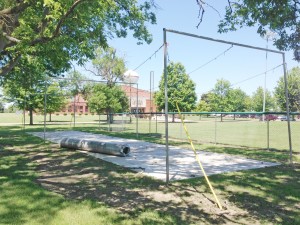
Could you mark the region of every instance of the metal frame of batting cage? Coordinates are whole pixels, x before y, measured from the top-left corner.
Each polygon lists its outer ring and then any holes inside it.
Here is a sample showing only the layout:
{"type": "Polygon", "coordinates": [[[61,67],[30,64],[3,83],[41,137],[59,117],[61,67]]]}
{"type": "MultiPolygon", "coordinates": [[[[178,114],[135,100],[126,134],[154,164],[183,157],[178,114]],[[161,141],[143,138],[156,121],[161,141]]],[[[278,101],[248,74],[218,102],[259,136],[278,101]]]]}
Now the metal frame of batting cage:
{"type": "Polygon", "coordinates": [[[166,183],[169,183],[169,143],[168,138],[169,140],[168,131],[168,93],[167,80],[168,76],[167,71],[167,55],[168,51],[167,46],[167,32],[190,37],[207,40],[208,41],[216,42],[225,44],[229,44],[233,46],[237,46],[251,49],[270,52],[283,55],[282,56],[284,77],[285,87],[286,108],[287,120],[288,130],[289,152],[289,156],[290,164],[293,164],[292,155],[292,146],[291,135],[290,118],[290,114],[288,98],[287,79],[287,73],[285,57],[285,53],[280,51],[248,45],[239,43],[233,42],[217,39],[212,38],[189,33],[179,31],[163,28],[163,32],[164,54],[164,74],[165,108],[165,133],[166,141],[165,139],[166,153],[166,183]]]}
{"type": "MultiPolygon", "coordinates": [[[[138,84],[138,83],[125,82],[121,82],[117,81],[113,83],[120,84],[130,85],[130,87],[135,84],[136,86],[137,91],[136,98],[137,105],[136,106],[136,114],[135,112],[136,118],[136,136],[138,139],[139,134],[138,127],[138,108],[139,108],[138,104],[139,100],[139,96],[138,91],[139,93],[138,84]]],[[[87,82],[100,83],[107,83],[107,81],[102,80],[100,81],[88,79],[80,79],[79,81],[87,82]]],[[[74,80],[71,78],[70,78],[57,77],[52,79],[61,80],[74,80]]],[[[131,112],[131,100],[130,102],[130,107],[129,105],[130,110],[129,114],[131,118],[132,113],[131,112]]],[[[74,127],[75,125],[75,111],[74,113],[74,127]]],[[[131,93],[129,94],[131,95],[131,93]]],[[[131,98],[131,96],[129,97],[131,98]]]]}
{"type": "MultiPolygon", "coordinates": [[[[46,107],[47,109],[47,95],[49,94],[43,93],[40,93],[36,94],[28,94],[31,95],[43,95],[44,97],[44,121],[43,125],[44,129],[43,131],[44,135],[44,142],[46,138],[47,127],[47,123],[46,118],[47,112],[46,107]]],[[[135,116],[136,114],[136,133],[137,139],[139,134],[138,127],[138,98],[139,100],[138,93],[138,83],[119,82],[115,82],[115,83],[129,85],[127,84],[132,85],[136,84],[137,88],[137,93],[136,97],[137,101],[136,111],[135,116]]],[[[108,83],[105,81],[99,81],[86,79],[82,79],[78,81],[88,82],[103,83],[108,83]]],[[[24,100],[24,106],[23,115],[24,119],[23,124],[23,130],[25,130],[25,110],[26,100],[24,100]]],[[[57,77],[52,79],[56,80],[72,80],[72,78],[65,78],[64,78],[57,77]]],[[[74,124],[75,127],[75,118],[73,122],[74,124]]],[[[130,111],[130,117],[132,114],[130,109],[130,111]]],[[[45,91],[46,92],[48,87],[47,86],[45,91]]],[[[75,110],[74,112],[74,119],[75,117],[75,110]]],[[[130,108],[131,110],[131,106],[130,104],[130,108]]],[[[26,97],[27,96],[23,97],[26,98],[26,97]]]]}

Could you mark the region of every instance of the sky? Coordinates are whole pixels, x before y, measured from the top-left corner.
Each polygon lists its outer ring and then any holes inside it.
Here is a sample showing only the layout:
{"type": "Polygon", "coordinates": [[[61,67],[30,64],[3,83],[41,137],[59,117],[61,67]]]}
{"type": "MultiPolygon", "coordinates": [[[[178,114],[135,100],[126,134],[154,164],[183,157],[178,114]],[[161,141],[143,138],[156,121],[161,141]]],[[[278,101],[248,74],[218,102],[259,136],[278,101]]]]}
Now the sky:
{"type": "MultiPolygon", "coordinates": [[[[198,97],[212,89],[218,79],[226,79],[232,83],[234,88],[240,88],[250,95],[260,86],[264,87],[265,81],[265,76],[264,72],[270,70],[266,75],[266,88],[272,92],[283,72],[282,61],[281,54],[268,53],[266,57],[266,51],[261,51],[234,46],[229,45],[175,34],[167,32],[168,52],[168,60],[182,63],[190,77],[196,84],[196,92],[198,97]]],[[[217,31],[219,21],[224,14],[224,10],[227,3],[227,0],[220,0],[216,3],[211,0],[211,4],[217,9],[220,15],[214,10],[210,8],[206,8],[202,23],[198,28],[196,27],[199,21],[198,14],[198,7],[195,0],[156,0],[157,7],[154,11],[157,18],[157,24],[153,25],[149,24],[148,28],[153,36],[153,40],[151,44],[137,45],[137,40],[133,38],[131,32],[126,39],[120,39],[116,38],[109,41],[109,45],[117,49],[118,55],[125,58],[127,69],[134,70],[146,60],[146,62],[136,70],[140,77],[138,83],[140,88],[146,90],[150,90],[150,72],[153,71],[154,75],[154,89],[157,90],[159,82],[163,73],[163,48],[157,51],[163,43],[163,28],[165,28],[198,35],[265,48],[276,49],[272,44],[272,41],[268,41],[258,35],[255,28],[243,28],[237,31],[228,33],[220,34],[217,31]],[[152,54],[151,60],[147,60],[152,54]]],[[[293,51],[286,52],[287,69],[300,65],[293,59],[293,51]]]]}

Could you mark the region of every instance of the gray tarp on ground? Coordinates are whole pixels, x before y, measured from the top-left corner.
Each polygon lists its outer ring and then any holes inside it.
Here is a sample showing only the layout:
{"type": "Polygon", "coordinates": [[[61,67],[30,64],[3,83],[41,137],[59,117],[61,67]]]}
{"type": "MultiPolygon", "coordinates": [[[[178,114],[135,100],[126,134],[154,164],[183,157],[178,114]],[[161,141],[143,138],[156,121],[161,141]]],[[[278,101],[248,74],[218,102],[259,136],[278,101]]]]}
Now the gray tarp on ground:
{"type": "Polygon", "coordinates": [[[70,138],[64,137],[60,142],[60,147],[65,148],[81,150],[91,152],[105,154],[124,157],[128,156],[130,152],[130,148],[128,145],[120,143],[110,143],[104,142],[97,140],[86,140],[86,139],[70,137],[70,138]]]}
{"type": "MultiPolygon", "coordinates": [[[[166,171],[165,146],[142,141],[112,137],[103,135],[76,131],[59,131],[57,132],[47,132],[45,136],[48,141],[59,143],[64,137],[75,137],[90,140],[97,140],[102,142],[127,144],[130,148],[131,151],[128,157],[117,157],[115,156],[88,152],[88,154],[106,161],[142,172],[147,175],[163,180],[166,180],[166,171]]],[[[256,160],[248,159],[243,157],[209,152],[199,151],[198,154],[205,170],[208,175],[244,170],[267,167],[279,165],[278,163],[265,162],[256,160]]],[[[170,180],[177,180],[203,176],[192,150],[170,146],[170,180]]],[[[44,132],[30,132],[32,135],[44,138],[44,132]]]]}

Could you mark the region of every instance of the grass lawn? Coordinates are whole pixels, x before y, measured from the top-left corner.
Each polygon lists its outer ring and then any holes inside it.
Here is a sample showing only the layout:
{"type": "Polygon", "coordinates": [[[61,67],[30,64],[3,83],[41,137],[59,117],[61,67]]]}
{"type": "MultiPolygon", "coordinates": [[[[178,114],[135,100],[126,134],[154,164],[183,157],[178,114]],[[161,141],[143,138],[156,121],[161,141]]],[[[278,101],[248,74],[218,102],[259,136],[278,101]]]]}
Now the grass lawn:
{"type": "MultiPolygon", "coordinates": [[[[258,119],[248,119],[238,118],[234,121],[233,118],[224,118],[224,122],[220,122],[220,118],[203,117],[186,115],[186,124],[190,135],[193,140],[198,143],[219,144],[224,145],[264,149],[268,148],[272,149],[288,151],[289,148],[287,122],[281,121],[260,122],[258,119]]],[[[115,116],[115,123],[110,125],[106,123],[106,115],[100,115],[100,124],[98,115],[77,115],[75,119],[75,127],[85,127],[94,130],[110,130],[127,133],[135,132],[137,127],[140,134],[149,134],[164,135],[165,131],[165,127],[164,120],[157,121],[145,119],[138,119],[138,127],[135,118],[132,118],[132,123],[129,123],[129,118],[125,116],[115,116]]],[[[47,122],[46,130],[59,129],[74,129],[74,118],[70,115],[52,115],[52,122],[47,122]]],[[[300,153],[300,121],[291,121],[292,145],[293,151],[300,153]]],[[[0,113],[0,126],[5,125],[18,123],[21,128],[23,116],[12,113],[0,113]]],[[[173,123],[169,122],[169,137],[185,141],[186,137],[184,130],[180,122],[173,123]]],[[[43,127],[44,115],[34,115],[34,123],[43,127]]],[[[28,115],[24,121],[29,121],[28,115]]],[[[31,129],[28,125],[24,129],[31,129]]],[[[49,114],[46,119],[49,120],[49,114]]]]}
{"type": "MultiPolygon", "coordinates": [[[[241,155],[252,158],[282,162],[281,166],[209,176],[224,209],[218,209],[203,177],[177,182],[173,182],[169,185],[104,161],[86,155],[79,152],[59,149],[58,146],[28,135],[18,126],[0,126],[0,224],[300,224],[300,165],[297,156],[295,166],[291,168],[287,163],[288,158],[285,150],[276,149],[264,150],[252,148],[244,148],[225,145],[197,144],[197,148],[205,149],[210,151],[241,155]]],[[[88,124],[76,124],[76,130],[107,134],[129,138],[136,138],[135,130],[129,127],[126,132],[118,132],[110,133],[96,126],[88,126],[88,124]]],[[[145,133],[139,134],[139,139],[160,143],[165,142],[161,134],[151,135],[145,133]]],[[[47,130],[71,129],[70,125],[50,125],[47,130]]],[[[26,127],[26,131],[42,131],[44,127],[38,126],[26,127]]],[[[183,146],[188,143],[171,139],[169,144],[183,146]]]]}

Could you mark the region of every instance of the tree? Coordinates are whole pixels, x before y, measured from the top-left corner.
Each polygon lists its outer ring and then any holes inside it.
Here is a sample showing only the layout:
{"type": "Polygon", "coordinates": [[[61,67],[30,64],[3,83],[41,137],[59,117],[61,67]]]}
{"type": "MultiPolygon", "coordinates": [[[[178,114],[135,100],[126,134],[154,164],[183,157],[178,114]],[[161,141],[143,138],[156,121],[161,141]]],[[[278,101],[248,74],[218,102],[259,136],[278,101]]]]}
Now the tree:
{"type": "Polygon", "coordinates": [[[112,123],[113,119],[113,113],[124,112],[129,106],[129,102],[127,97],[125,93],[120,87],[116,85],[111,87],[105,84],[95,84],[93,85],[88,87],[88,88],[85,92],[85,98],[87,99],[88,105],[91,110],[92,111],[96,112],[99,114],[106,111],[108,123],[112,123]]]}
{"type": "MultiPolygon", "coordinates": [[[[262,87],[258,87],[256,91],[253,94],[251,100],[251,109],[256,112],[262,112],[263,110],[263,102],[264,90],[262,87]]],[[[267,89],[266,92],[265,111],[270,111],[274,110],[275,106],[275,103],[273,98],[271,94],[267,89]]]]}
{"type": "Polygon", "coordinates": [[[235,30],[239,27],[244,25],[249,26],[253,26],[258,24],[258,28],[257,32],[263,37],[266,33],[268,29],[278,34],[279,38],[273,42],[279,50],[288,50],[292,49],[296,50],[299,46],[300,29],[299,14],[299,1],[281,0],[272,0],[264,1],[260,0],[252,1],[248,0],[244,0],[237,3],[229,1],[229,5],[226,9],[226,14],[224,19],[221,23],[219,28],[221,32],[224,31],[235,30]]]}
{"type": "Polygon", "coordinates": [[[250,109],[250,97],[243,91],[239,88],[236,89],[231,89],[228,94],[229,95],[228,98],[229,111],[234,112],[244,112],[250,109]]]}
{"type": "Polygon", "coordinates": [[[36,59],[29,57],[24,57],[19,62],[21,66],[24,65],[23,69],[17,68],[3,78],[3,89],[5,96],[13,100],[20,109],[24,109],[29,111],[30,120],[29,124],[33,126],[33,114],[34,110],[39,108],[40,103],[44,93],[49,81],[39,67],[36,67],[36,59]]]}
{"type": "MultiPolygon", "coordinates": [[[[187,74],[184,67],[181,63],[177,63],[171,62],[167,67],[167,72],[168,78],[167,82],[168,92],[168,107],[169,111],[173,112],[177,112],[176,101],[179,107],[182,112],[188,112],[192,111],[195,107],[197,97],[195,90],[196,85],[190,78],[187,74]]],[[[162,75],[159,85],[159,91],[156,92],[154,98],[157,106],[159,110],[164,109],[165,105],[164,82],[164,75],[162,75]]],[[[173,117],[173,123],[174,121],[174,115],[173,117]]]]}
{"type": "Polygon", "coordinates": [[[109,48],[105,49],[105,51],[100,48],[96,49],[95,57],[92,61],[93,66],[96,71],[97,72],[93,72],[96,76],[100,76],[103,80],[107,81],[107,84],[110,86],[114,85],[117,81],[123,81],[124,79],[124,74],[126,69],[124,59],[116,55],[116,50],[113,48],[109,48]]]}
{"type": "MultiPolygon", "coordinates": [[[[245,92],[240,89],[236,89],[232,88],[232,86],[229,81],[222,79],[216,81],[216,83],[213,89],[206,95],[207,103],[210,107],[212,111],[219,112],[242,112],[248,110],[250,102],[249,98],[245,92]]],[[[221,116],[221,121],[222,119],[222,114],[221,116]]]]}
{"type": "Polygon", "coordinates": [[[22,70],[18,68],[14,69],[11,73],[4,77],[3,83],[4,89],[4,94],[14,102],[20,109],[24,109],[29,111],[30,120],[28,124],[33,125],[33,112],[44,112],[44,102],[45,92],[48,96],[47,103],[47,112],[50,113],[50,121],[51,119],[51,113],[59,110],[65,103],[65,95],[63,91],[64,90],[59,87],[58,83],[53,83],[53,80],[46,75],[40,68],[36,67],[36,58],[26,57],[28,58],[24,58],[20,61],[21,65],[26,65],[22,70]]]}
{"type": "Polygon", "coordinates": [[[200,100],[197,105],[195,111],[198,112],[209,112],[211,109],[209,105],[206,101],[202,100],[200,100]]]}
{"type": "MultiPolygon", "coordinates": [[[[209,104],[208,105],[207,101],[200,99],[196,106],[195,111],[198,112],[209,112],[211,110],[209,104]]],[[[201,119],[201,113],[199,116],[199,119],[201,119]]],[[[207,116],[208,118],[208,113],[207,116]]]]}
{"type": "Polygon", "coordinates": [[[77,70],[70,70],[67,74],[65,78],[66,79],[59,80],[59,86],[65,91],[67,95],[75,96],[84,91],[84,87],[86,83],[86,81],[85,81],[87,78],[77,70]]]}
{"type": "Polygon", "coordinates": [[[4,106],[4,102],[0,97],[0,113],[3,113],[5,108],[4,106]]]}
{"type": "Polygon", "coordinates": [[[107,39],[115,37],[126,37],[130,29],[133,33],[133,36],[138,40],[138,44],[143,42],[150,43],[152,38],[146,27],[147,23],[156,24],[156,18],[152,10],[154,4],[152,0],[147,1],[125,0],[111,0],[109,1],[99,0],[20,0],[16,1],[10,0],[0,1],[0,76],[4,76],[10,72],[19,63],[22,58],[27,56],[36,57],[39,67],[49,71],[53,74],[59,74],[65,71],[71,67],[71,61],[75,61],[82,65],[85,61],[94,57],[94,52],[95,46],[99,46],[103,47],[107,46],[107,39]]]}
{"type": "Polygon", "coordinates": [[[210,93],[209,93],[208,97],[211,109],[216,112],[223,112],[230,111],[229,104],[228,106],[229,95],[229,91],[232,89],[229,81],[222,79],[219,80],[218,79],[214,87],[210,93]]]}
{"type": "MultiPolygon", "coordinates": [[[[289,71],[287,78],[288,88],[289,98],[288,96],[289,102],[289,107],[291,111],[300,111],[300,67],[296,67],[289,71]]],[[[282,76],[277,83],[277,85],[275,88],[275,95],[278,105],[279,106],[281,110],[286,111],[286,105],[285,88],[284,77],[282,76]]]]}
{"type": "MultiPolygon", "coordinates": [[[[48,88],[47,86],[46,97],[46,113],[49,113],[49,119],[50,123],[52,121],[51,117],[52,113],[60,111],[63,107],[64,108],[67,103],[67,99],[64,92],[62,90],[57,82],[53,82],[48,88]]],[[[44,97],[43,99],[41,95],[40,101],[36,109],[44,113],[45,106],[44,105],[44,97]]]]}
{"type": "MultiPolygon", "coordinates": [[[[300,49],[299,41],[300,37],[300,22],[299,18],[300,4],[299,0],[237,0],[239,1],[228,0],[228,3],[224,17],[220,22],[219,27],[219,32],[223,32],[234,31],[244,26],[250,26],[248,27],[258,26],[257,33],[262,36],[266,35],[267,29],[277,34],[278,38],[274,38],[274,45],[280,50],[294,50],[295,59],[300,62],[300,55],[298,52],[300,49]]],[[[214,9],[211,5],[207,4],[206,0],[197,0],[200,10],[199,14],[200,20],[199,25],[203,18],[205,5],[207,5],[214,9]]]]}

